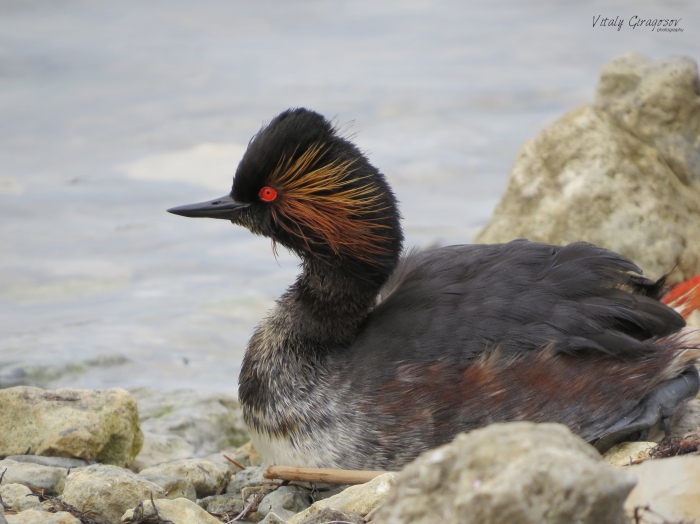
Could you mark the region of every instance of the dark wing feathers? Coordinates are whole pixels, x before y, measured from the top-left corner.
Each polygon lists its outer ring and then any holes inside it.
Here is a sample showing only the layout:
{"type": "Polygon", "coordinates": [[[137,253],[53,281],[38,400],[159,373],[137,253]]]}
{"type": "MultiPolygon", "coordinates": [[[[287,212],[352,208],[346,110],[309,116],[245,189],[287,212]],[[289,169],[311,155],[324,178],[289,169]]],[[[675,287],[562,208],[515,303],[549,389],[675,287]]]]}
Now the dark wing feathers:
{"type": "Polygon", "coordinates": [[[505,244],[454,246],[411,254],[397,270],[398,277],[391,280],[391,288],[382,292],[383,300],[368,317],[365,328],[353,346],[362,353],[375,352],[379,347],[384,358],[429,360],[438,355],[443,359],[467,362],[490,348],[498,347],[505,354],[516,354],[537,350],[549,344],[556,352],[567,354],[595,351],[623,358],[653,352],[653,339],[675,333],[686,324],[681,316],[657,300],[664,291],[663,280],[658,282],[644,278],[636,265],[616,253],[585,243],[576,243],[561,247],[519,240],[505,244]]]}

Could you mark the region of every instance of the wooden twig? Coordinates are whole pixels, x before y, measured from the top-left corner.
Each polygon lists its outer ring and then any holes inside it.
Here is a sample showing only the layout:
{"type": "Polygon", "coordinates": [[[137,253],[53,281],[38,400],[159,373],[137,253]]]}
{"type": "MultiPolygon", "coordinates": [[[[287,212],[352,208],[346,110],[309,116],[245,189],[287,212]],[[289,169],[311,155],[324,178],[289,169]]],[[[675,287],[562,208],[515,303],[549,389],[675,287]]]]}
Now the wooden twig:
{"type": "Polygon", "coordinates": [[[238,467],[242,470],[246,469],[245,466],[244,466],[230,457],[225,454],[223,454],[224,458],[238,467]]]}
{"type": "Polygon", "coordinates": [[[333,484],[363,484],[370,481],[380,475],[387,473],[385,471],[349,470],[318,468],[303,468],[284,466],[269,466],[262,476],[268,479],[279,479],[293,481],[333,484]]]}

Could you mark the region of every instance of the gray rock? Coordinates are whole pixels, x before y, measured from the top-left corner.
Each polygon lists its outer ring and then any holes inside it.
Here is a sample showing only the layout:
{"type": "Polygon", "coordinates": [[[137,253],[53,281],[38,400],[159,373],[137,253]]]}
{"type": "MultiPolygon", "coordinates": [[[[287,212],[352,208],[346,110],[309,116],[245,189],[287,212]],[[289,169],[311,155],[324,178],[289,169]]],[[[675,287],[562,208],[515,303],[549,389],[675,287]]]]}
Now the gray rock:
{"type": "Polygon", "coordinates": [[[298,486],[282,486],[265,496],[261,502],[258,509],[258,515],[265,517],[268,513],[273,512],[286,519],[308,508],[312,503],[309,490],[303,488],[298,486]]]}
{"type": "Polygon", "coordinates": [[[240,495],[242,489],[246,487],[261,486],[268,480],[263,477],[264,467],[250,467],[238,472],[231,478],[226,490],[226,493],[230,493],[240,495]]]}
{"type": "Polygon", "coordinates": [[[62,496],[63,500],[82,511],[90,511],[113,524],[119,524],[120,518],[129,508],[134,508],[141,502],[153,496],[154,499],[162,499],[166,496],[164,490],[159,486],[138,476],[129,470],[107,466],[93,465],[70,474],[67,478],[62,496]]]}
{"type": "Polygon", "coordinates": [[[12,420],[13,424],[5,426],[0,434],[0,456],[24,454],[28,446],[35,455],[74,457],[111,464],[124,465],[132,461],[141,448],[143,436],[139,427],[138,414],[135,399],[126,391],[118,388],[106,390],[84,390],[69,388],[50,391],[23,386],[0,390],[0,420],[12,420]]]}
{"type": "Polygon", "coordinates": [[[4,503],[10,505],[13,511],[19,512],[38,507],[40,503],[38,496],[31,496],[32,491],[26,485],[14,483],[0,486],[0,495],[4,503]]]}
{"type": "Polygon", "coordinates": [[[198,503],[202,508],[211,513],[221,514],[234,512],[239,513],[245,508],[240,493],[228,493],[221,495],[215,495],[204,498],[198,503]]]}
{"type": "MultiPolygon", "coordinates": [[[[174,524],[222,524],[219,520],[209,514],[198,505],[184,498],[180,498],[173,500],[166,499],[155,501],[155,505],[158,513],[162,520],[169,520],[174,524]]],[[[145,516],[154,514],[153,506],[150,500],[143,500],[143,510],[145,516]]],[[[129,509],[122,517],[121,522],[125,524],[129,524],[133,521],[134,509],[129,509]]]]}
{"type": "Polygon", "coordinates": [[[131,391],[137,401],[145,438],[144,446],[133,466],[137,470],[167,462],[189,458],[203,457],[224,449],[238,448],[249,440],[238,401],[230,396],[187,390],[176,390],[164,391],[147,388],[139,388],[131,391]]]}
{"type": "Polygon", "coordinates": [[[0,475],[4,470],[3,484],[21,483],[28,484],[36,488],[46,490],[46,494],[56,494],[61,492],[63,483],[66,477],[67,470],[63,468],[59,468],[5,459],[0,462],[0,475]]]}
{"type": "Polygon", "coordinates": [[[477,238],[476,243],[496,243],[524,237],[536,241],[560,245],[583,240],[618,252],[637,263],[650,278],[658,278],[675,267],[669,281],[673,283],[690,278],[700,270],[700,163],[700,97],[696,86],[700,85],[696,64],[691,59],[673,58],[658,64],[638,55],[628,55],[610,62],[603,70],[595,105],[586,105],[568,113],[523,146],[510,174],[508,186],[490,222],[477,238]]]}
{"type": "Polygon", "coordinates": [[[64,457],[52,457],[33,455],[11,455],[6,457],[6,459],[13,460],[17,462],[33,463],[51,467],[59,467],[64,469],[85,467],[91,464],[89,462],[81,459],[64,457]]]}
{"type": "Polygon", "coordinates": [[[282,517],[277,515],[274,513],[269,513],[263,520],[259,521],[259,524],[286,524],[287,520],[282,517]]]}
{"type": "Polygon", "coordinates": [[[8,524],[5,518],[4,509],[4,508],[0,503],[0,524],[8,524]]]}
{"type": "Polygon", "coordinates": [[[194,486],[186,479],[174,476],[143,473],[137,475],[161,487],[165,492],[167,499],[185,498],[194,502],[197,500],[197,495],[194,486]]]}
{"type": "Polygon", "coordinates": [[[145,469],[141,471],[141,475],[160,475],[173,476],[184,479],[191,483],[196,491],[197,497],[201,498],[215,494],[218,487],[226,485],[230,477],[230,470],[224,467],[213,463],[204,459],[186,459],[163,464],[145,469]]]}
{"type": "MultiPolygon", "coordinates": [[[[35,509],[30,509],[15,515],[7,515],[7,524],[81,524],[80,520],[69,513],[63,511],[55,513],[51,513],[35,509]]],[[[0,524],[2,521],[0,518],[0,524]]]]}
{"type": "Polygon", "coordinates": [[[628,522],[622,507],[625,499],[634,486],[634,476],[623,470],[613,468],[603,463],[597,451],[562,425],[516,422],[494,425],[457,436],[452,443],[427,452],[405,467],[383,506],[373,520],[374,524],[394,524],[409,522],[414,524],[453,523],[465,524],[478,523],[561,524],[571,522],[582,524],[620,524],[628,522]]]}
{"type": "Polygon", "coordinates": [[[641,522],[662,522],[661,515],[665,522],[700,522],[700,456],[682,456],[656,460],[649,460],[637,465],[630,466],[628,471],[639,479],[637,485],[625,502],[625,508],[631,518],[636,508],[649,506],[652,511],[659,515],[642,510],[640,514],[641,522]]]}
{"type": "Polygon", "coordinates": [[[325,507],[301,520],[300,524],[326,524],[330,522],[339,522],[355,524],[365,524],[365,519],[356,513],[338,510],[325,507]]]}

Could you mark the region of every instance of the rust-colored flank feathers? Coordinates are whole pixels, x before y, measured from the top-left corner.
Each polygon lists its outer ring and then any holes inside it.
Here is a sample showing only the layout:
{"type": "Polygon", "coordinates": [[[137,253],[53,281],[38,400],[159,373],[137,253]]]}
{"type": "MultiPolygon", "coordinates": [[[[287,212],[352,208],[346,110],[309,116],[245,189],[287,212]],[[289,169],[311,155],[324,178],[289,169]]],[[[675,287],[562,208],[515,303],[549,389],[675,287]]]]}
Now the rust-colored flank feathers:
{"type": "Polygon", "coordinates": [[[348,175],[352,173],[354,160],[334,161],[324,164],[318,163],[324,155],[324,148],[319,145],[313,145],[295,160],[283,157],[268,179],[268,184],[277,191],[278,197],[271,206],[272,217],[284,230],[302,240],[313,254],[312,244],[320,242],[326,244],[337,255],[349,256],[370,264],[376,264],[377,257],[388,253],[389,249],[379,231],[390,227],[381,223],[376,213],[384,210],[381,191],[370,182],[359,185],[350,185],[348,175]]]}

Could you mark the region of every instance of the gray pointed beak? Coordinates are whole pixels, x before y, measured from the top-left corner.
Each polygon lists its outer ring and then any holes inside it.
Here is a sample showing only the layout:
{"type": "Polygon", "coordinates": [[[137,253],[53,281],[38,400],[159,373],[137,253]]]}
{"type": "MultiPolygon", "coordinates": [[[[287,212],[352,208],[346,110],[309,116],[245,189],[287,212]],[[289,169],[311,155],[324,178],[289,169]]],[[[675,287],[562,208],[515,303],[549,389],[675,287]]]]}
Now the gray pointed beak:
{"type": "Polygon", "coordinates": [[[186,217],[204,217],[230,220],[238,210],[248,207],[251,204],[245,204],[237,202],[229,195],[228,195],[209,201],[181,206],[168,209],[167,212],[186,217]]]}

